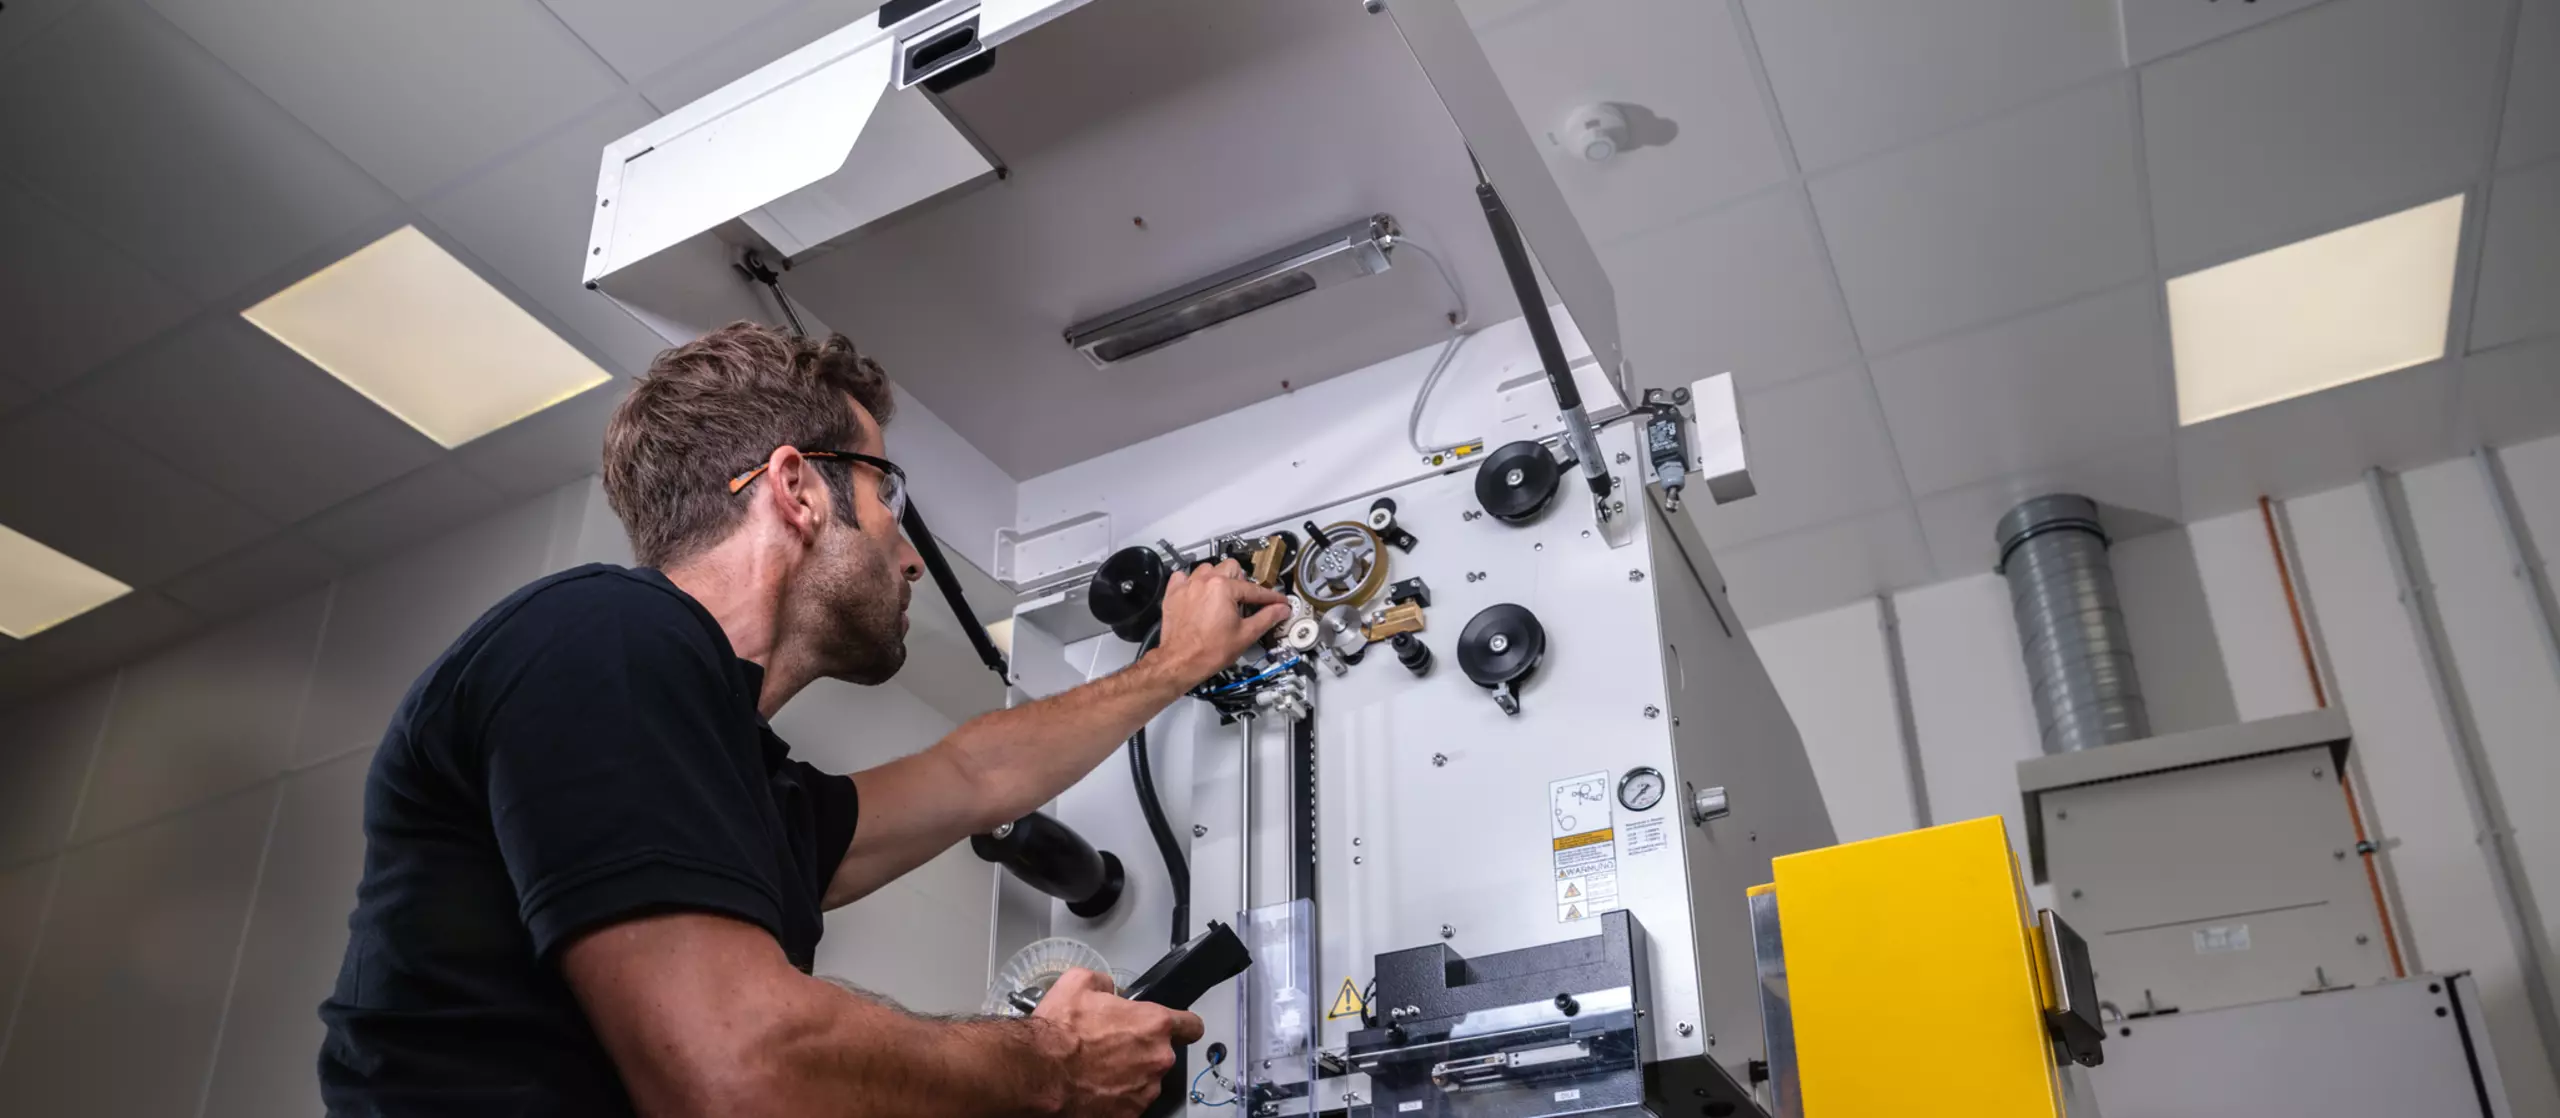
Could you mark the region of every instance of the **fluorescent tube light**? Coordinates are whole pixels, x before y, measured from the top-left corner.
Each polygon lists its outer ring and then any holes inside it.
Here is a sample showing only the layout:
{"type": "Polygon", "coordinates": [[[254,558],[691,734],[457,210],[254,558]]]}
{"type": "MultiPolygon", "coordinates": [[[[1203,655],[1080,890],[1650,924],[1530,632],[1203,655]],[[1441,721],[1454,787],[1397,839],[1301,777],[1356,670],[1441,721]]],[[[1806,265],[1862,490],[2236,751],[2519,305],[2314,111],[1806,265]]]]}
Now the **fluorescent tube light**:
{"type": "Polygon", "coordinates": [[[15,530],[0,525],[0,634],[23,640],[123,596],[131,587],[15,530]]]}
{"type": "Polygon", "coordinates": [[[2457,195],[2169,280],[2167,290],[2180,425],[2190,425],[2439,359],[2444,355],[2465,197],[2457,195]]]}
{"type": "Polygon", "coordinates": [[[249,321],[444,447],[452,448],[549,407],[609,379],[607,373],[411,225],[404,227],[242,312],[249,321]]]}
{"type": "Polygon", "coordinates": [[[1388,270],[1397,229],[1392,217],[1380,213],[1227,270],[1073,326],[1066,331],[1066,341],[1099,368],[1152,351],[1244,315],[1335,283],[1388,270]]]}

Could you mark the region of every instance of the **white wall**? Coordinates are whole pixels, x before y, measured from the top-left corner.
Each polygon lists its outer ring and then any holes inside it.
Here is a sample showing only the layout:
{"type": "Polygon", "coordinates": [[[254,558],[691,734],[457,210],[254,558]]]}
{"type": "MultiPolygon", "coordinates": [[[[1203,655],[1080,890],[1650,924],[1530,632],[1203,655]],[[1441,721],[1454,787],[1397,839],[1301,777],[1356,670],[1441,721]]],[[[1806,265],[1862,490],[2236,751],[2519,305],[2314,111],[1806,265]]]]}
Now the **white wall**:
{"type": "MultiPolygon", "coordinates": [[[[619,527],[592,482],[581,480],[305,596],[0,715],[0,1114],[277,1116],[320,1113],[315,1066],[322,1031],[315,1010],[333,986],[361,865],[360,792],[374,744],[411,678],[485,608],[539,574],[592,560],[628,561],[619,527]]],[[[983,988],[990,873],[961,851],[830,917],[820,965],[923,1011],[974,1009],[983,988]]],[[[925,657],[909,673],[975,672],[984,682],[939,681],[931,704],[904,686],[823,685],[791,704],[775,722],[803,758],[843,772],[927,745],[968,713],[1000,702],[1000,686],[974,662],[925,657]]]]}
{"type": "MultiPolygon", "coordinates": [[[[2507,1091],[2518,1118],[2560,1117],[2560,1100],[2524,990],[2518,951],[2500,914],[2481,828],[2460,784],[2454,741],[2429,690],[2418,644],[2384,549],[2386,527],[2362,485],[2287,500],[2277,506],[2330,702],[2346,708],[2356,735],[2354,758],[2411,969],[2477,973],[2507,1091]]],[[[2544,810],[2560,793],[2560,671],[2533,625],[2531,598],[2509,559],[2477,461],[2465,458],[2412,471],[2390,483],[2405,496],[2423,588],[2439,609],[2460,704],[2480,734],[2492,791],[2510,816],[2546,950],[2560,934],[2560,829],[2544,810]]],[[[2312,709],[2315,702],[2262,518],[2255,509],[2121,542],[2113,554],[2154,730],[2168,732],[2312,709]]],[[[2040,750],[2004,582],[1988,572],[1896,596],[1929,810],[1942,823],[1999,813],[2024,840],[2013,766],[2040,750]]],[[[1843,839],[1907,826],[1908,791],[1874,601],[1755,629],[1753,639],[1796,717],[1843,839]]],[[[2502,450],[2528,535],[2560,548],[2560,438],[2502,450]]]]}

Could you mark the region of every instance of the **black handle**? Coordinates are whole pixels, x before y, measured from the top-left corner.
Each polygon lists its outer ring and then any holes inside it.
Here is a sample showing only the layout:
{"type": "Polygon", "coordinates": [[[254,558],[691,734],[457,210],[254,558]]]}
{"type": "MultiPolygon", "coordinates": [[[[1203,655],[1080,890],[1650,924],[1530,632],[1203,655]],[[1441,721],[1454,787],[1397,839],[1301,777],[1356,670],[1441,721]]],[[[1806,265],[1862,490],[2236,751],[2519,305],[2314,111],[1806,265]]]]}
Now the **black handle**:
{"type": "MultiPolygon", "coordinates": [[[[1228,925],[1212,920],[1206,932],[1166,954],[1127,987],[1127,998],[1185,1011],[1211,988],[1244,972],[1252,963],[1250,951],[1228,925]]],[[[1144,1111],[1144,1118],[1161,1118],[1181,1112],[1188,1100],[1187,1051],[1177,1046],[1175,1067],[1167,1074],[1157,1099],[1144,1111]]]]}
{"type": "Polygon", "coordinates": [[[1070,913],[1091,920],[1106,913],[1117,901],[1125,884],[1122,863],[1108,851],[1097,851],[1073,829],[1039,812],[1033,812],[994,832],[971,837],[972,852],[986,861],[1001,865],[1026,884],[1043,893],[1067,902],[1070,913]]]}

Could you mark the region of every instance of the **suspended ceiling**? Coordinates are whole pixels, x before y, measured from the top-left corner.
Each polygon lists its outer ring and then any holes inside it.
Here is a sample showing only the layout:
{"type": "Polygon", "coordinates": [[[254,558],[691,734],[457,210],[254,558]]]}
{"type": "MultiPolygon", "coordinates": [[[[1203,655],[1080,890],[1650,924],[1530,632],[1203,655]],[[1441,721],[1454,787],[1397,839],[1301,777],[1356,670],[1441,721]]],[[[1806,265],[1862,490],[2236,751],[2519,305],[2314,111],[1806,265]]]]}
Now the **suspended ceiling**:
{"type": "MultiPolygon", "coordinates": [[[[1666,384],[1729,368],[1743,381],[1762,493],[1700,517],[1747,618],[1758,622],[1987,568],[1990,521],[2016,497],[2059,486],[2090,492],[2136,530],[2347,481],[2365,465],[2402,466],[2560,429],[2560,0],[1925,0],[1468,0],[1468,10],[1533,135],[1594,100],[1631,105],[1638,145],[1604,167],[1558,152],[1550,161],[1610,272],[1639,381],[1666,384]],[[2457,192],[2470,212],[2446,360],[2184,431],[2175,428],[2159,288],[2165,278],[2457,192]]],[[[314,0],[16,0],[0,13],[0,521],[140,588],[126,598],[0,654],[0,700],[85,672],[325,580],[590,470],[613,385],[447,452],[240,321],[238,311],[392,229],[413,223],[622,378],[646,364],[654,339],[575,283],[598,150],[651,118],[870,10],[871,0],[485,0],[436,6],[314,0]]],[[[1004,432],[990,454],[1025,471],[1281,390],[1272,368],[1202,361],[1160,409],[1098,425],[1041,421],[1054,398],[919,393],[961,427],[1004,432]]],[[[1191,81],[1242,92],[1252,75],[1097,69],[1093,82],[1191,81]]],[[[1437,284],[1402,266],[1376,292],[1427,307],[1437,284]]],[[[1209,237],[1209,212],[1153,207],[1180,231],[1209,237]]],[[[1462,282],[1486,304],[1484,264],[1461,252],[1462,282]]],[[[862,282],[812,268],[812,293],[862,282]]],[[[1105,244],[1147,252],[1133,224],[1105,244]]]]}

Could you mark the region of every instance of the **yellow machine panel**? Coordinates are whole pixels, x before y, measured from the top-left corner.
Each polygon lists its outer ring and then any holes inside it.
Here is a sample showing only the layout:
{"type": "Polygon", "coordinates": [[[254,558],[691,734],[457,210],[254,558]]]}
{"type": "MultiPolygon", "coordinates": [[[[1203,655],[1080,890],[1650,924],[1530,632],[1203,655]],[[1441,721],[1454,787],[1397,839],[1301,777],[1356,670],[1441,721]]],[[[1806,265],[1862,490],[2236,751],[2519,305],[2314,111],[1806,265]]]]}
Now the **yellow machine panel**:
{"type": "Polygon", "coordinates": [[[2061,1118],[2064,1092],[2043,1010],[2053,1003],[2041,945],[2002,818],[1991,817],[1779,857],[1773,864],[1804,1118],[2061,1118]]]}

